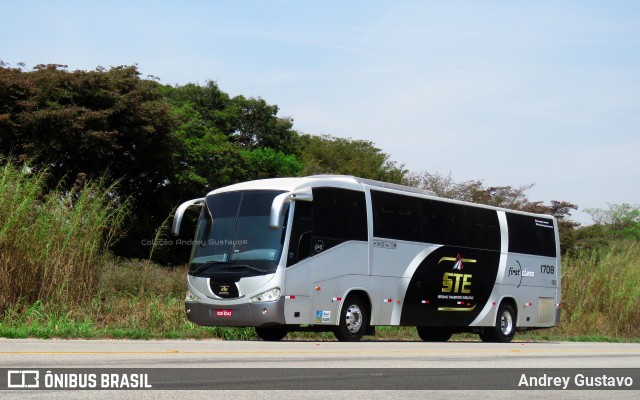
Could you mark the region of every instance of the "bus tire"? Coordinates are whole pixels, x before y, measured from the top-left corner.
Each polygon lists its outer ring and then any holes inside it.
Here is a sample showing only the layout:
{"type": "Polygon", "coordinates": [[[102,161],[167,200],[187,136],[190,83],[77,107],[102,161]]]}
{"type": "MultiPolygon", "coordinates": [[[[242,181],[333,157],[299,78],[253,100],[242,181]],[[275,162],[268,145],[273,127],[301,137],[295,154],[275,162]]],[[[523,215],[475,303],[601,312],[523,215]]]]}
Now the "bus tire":
{"type": "Polygon", "coordinates": [[[257,336],[261,339],[265,341],[279,341],[284,338],[288,334],[287,330],[283,328],[273,327],[256,327],[255,329],[257,336]]]}
{"type": "Polygon", "coordinates": [[[503,303],[500,307],[498,313],[495,326],[485,328],[479,336],[483,342],[490,342],[509,343],[513,338],[516,331],[516,314],[514,308],[509,304],[503,303]]]}
{"type": "Polygon", "coordinates": [[[369,328],[369,310],[368,303],[358,295],[348,296],[344,302],[342,308],[339,318],[339,324],[335,327],[334,332],[335,337],[340,341],[353,342],[360,341],[369,328]]]}
{"type": "Polygon", "coordinates": [[[417,326],[417,332],[419,336],[423,341],[428,342],[445,342],[449,340],[452,336],[452,332],[445,328],[426,327],[422,326],[417,326]]]}

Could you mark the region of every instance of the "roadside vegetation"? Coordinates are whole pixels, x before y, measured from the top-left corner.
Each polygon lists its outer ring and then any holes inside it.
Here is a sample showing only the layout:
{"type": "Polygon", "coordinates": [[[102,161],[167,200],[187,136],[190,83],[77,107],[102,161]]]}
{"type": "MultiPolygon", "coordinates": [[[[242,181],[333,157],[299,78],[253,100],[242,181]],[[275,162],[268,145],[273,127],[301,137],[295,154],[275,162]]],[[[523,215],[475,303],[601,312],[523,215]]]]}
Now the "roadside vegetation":
{"type": "MultiPolygon", "coordinates": [[[[185,267],[170,269],[147,261],[118,259],[104,256],[94,267],[98,272],[98,283],[93,294],[80,301],[53,302],[45,299],[30,302],[23,300],[16,302],[6,309],[0,320],[0,337],[15,338],[37,337],[42,338],[128,338],[132,339],[191,338],[201,339],[212,338],[238,340],[257,339],[252,328],[199,327],[189,322],[184,315],[185,267]]],[[[602,341],[640,341],[640,313],[637,306],[640,302],[640,244],[633,241],[617,241],[598,249],[592,249],[584,254],[570,255],[563,258],[563,298],[561,324],[554,328],[517,334],[515,340],[534,341],[547,340],[602,341]]],[[[375,338],[365,337],[365,340],[419,340],[414,327],[378,327],[375,338]]],[[[293,333],[286,338],[296,340],[334,340],[333,334],[293,333]]],[[[454,335],[452,340],[479,340],[477,335],[462,334],[454,335]]]]}
{"type": "MultiPolygon", "coordinates": [[[[186,267],[167,267],[145,260],[115,257],[107,251],[108,247],[121,233],[121,227],[128,209],[128,203],[117,196],[117,186],[106,186],[101,180],[80,182],[70,191],[60,191],[57,186],[47,192],[47,169],[37,172],[6,160],[0,171],[0,284],[4,290],[0,294],[0,337],[15,338],[124,338],[141,339],[164,338],[192,338],[255,339],[254,330],[249,328],[210,328],[195,326],[184,317],[184,302],[186,267]]],[[[637,306],[640,302],[640,241],[617,238],[595,247],[569,252],[563,259],[563,310],[561,323],[558,327],[517,336],[521,340],[594,340],[637,341],[640,336],[640,314],[637,306]]],[[[415,329],[407,327],[380,327],[374,340],[418,340],[415,329]]],[[[292,333],[287,338],[301,340],[333,340],[333,334],[292,333]]],[[[476,335],[456,335],[453,340],[478,340],[476,335]]]]}
{"type": "Polygon", "coordinates": [[[617,240],[601,247],[581,251],[564,258],[563,262],[562,303],[562,317],[559,326],[544,334],[552,335],[582,337],[591,336],[629,338],[640,338],[640,246],[640,242],[628,240],[617,240]]]}
{"type": "Polygon", "coordinates": [[[21,302],[29,304],[45,299],[52,304],[63,304],[89,301],[99,286],[100,269],[95,268],[119,232],[120,226],[127,213],[127,201],[121,202],[115,194],[115,185],[105,186],[100,180],[92,182],[80,181],[69,192],[56,189],[47,190],[48,171],[33,172],[28,165],[17,166],[7,160],[0,168],[0,288],[0,311],[21,302]]]}
{"type": "MultiPolygon", "coordinates": [[[[346,174],[423,188],[449,198],[553,215],[559,220],[563,255],[563,314],[559,327],[516,336],[522,339],[638,340],[640,333],[640,248],[640,212],[638,206],[612,203],[607,210],[587,209],[595,224],[583,228],[569,218],[576,205],[563,201],[542,202],[529,200],[525,192],[534,185],[486,187],[481,180],[457,182],[450,176],[427,172],[411,173],[371,142],[296,132],[291,118],[278,116],[278,107],[259,98],[231,97],[214,83],[167,86],[153,78],[142,79],[136,67],[125,66],[89,71],[68,71],[64,65],[39,65],[28,71],[20,63],[15,69],[0,60],[0,337],[127,338],[198,338],[255,339],[254,329],[204,328],[189,323],[184,316],[183,301],[189,248],[164,239],[172,210],[185,199],[195,198],[215,188],[251,179],[318,174],[346,174]]],[[[376,340],[419,340],[414,328],[378,327],[376,340]]],[[[332,334],[290,333],[289,339],[333,340],[332,334]]],[[[181,240],[187,243],[194,231],[186,217],[181,240]]],[[[475,335],[456,335],[453,340],[477,340],[475,335]]]]}

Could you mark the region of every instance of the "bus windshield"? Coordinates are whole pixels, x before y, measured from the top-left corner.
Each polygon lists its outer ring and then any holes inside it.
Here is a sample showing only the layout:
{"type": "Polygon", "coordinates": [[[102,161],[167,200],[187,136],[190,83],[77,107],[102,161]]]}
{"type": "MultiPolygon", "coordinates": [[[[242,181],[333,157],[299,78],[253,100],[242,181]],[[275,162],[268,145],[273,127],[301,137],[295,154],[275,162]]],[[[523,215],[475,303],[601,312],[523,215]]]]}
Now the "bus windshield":
{"type": "Polygon", "coordinates": [[[284,240],[284,231],[286,211],[282,213],[279,229],[269,229],[269,219],[272,202],[281,191],[259,191],[241,191],[222,193],[208,196],[199,218],[195,241],[193,246],[189,268],[190,275],[208,275],[218,272],[243,272],[249,275],[272,273],[276,270],[280,258],[284,240]]]}

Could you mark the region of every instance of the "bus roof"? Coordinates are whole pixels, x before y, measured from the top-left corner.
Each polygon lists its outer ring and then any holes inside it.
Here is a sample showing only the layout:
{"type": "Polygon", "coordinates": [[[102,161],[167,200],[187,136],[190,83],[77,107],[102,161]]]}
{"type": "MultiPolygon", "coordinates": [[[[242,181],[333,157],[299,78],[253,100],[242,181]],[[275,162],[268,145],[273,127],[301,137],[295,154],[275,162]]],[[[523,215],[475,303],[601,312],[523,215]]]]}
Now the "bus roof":
{"type": "Polygon", "coordinates": [[[312,187],[329,186],[333,186],[362,191],[365,185],[414,193],[436,197],[436,193],[418,188],[368,179],[360,178],[348,175],[312,175],[314,176],[285,178],[275,178],[243,182],[214,190],[210,194],[241,190],[281,190],[292,191],[312,187]]]}
{"type": "Polygon", "coordinates": [[[538,216],[556,219],[550,215],[533,213],[469,202],[440,197],[433,192],[418,188],[357,177],[349,175],[313,175],[304,177],[274,178],[250,181],[240,183],[216,189],[207,194],[209,195],[233,191],[246,190],[272,190],[293,191],[308,188],[329,186],[360,191],[364,191],[365,187],[387,189],[391,191],[402,192],[410,195],[412,194],[422,198],[426,198],[453,203],[504,211],[533,216],[538,216]]]}

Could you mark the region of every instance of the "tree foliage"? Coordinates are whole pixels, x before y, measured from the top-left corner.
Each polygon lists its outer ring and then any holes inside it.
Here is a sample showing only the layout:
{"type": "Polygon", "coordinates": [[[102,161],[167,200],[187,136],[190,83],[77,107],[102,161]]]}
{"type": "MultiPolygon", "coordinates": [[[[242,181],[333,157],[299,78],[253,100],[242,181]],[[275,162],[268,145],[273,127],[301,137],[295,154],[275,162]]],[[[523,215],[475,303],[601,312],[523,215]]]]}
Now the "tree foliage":
{"type": "Polygon", "coordinates": [[[276,151],[290,153],[294,151],[296,146],[295,133],[292,129],[293,123],[289,118],[277,118],[278,107],[274,105],[269,105],[262,99],[246,98],[242,96],[233,97],[229,112],[234,122],[234,129],[231,135],[231,139],[236,143],[246,148],[270,148],[276,151]]]}
{"type": "Polygon", "coordinates": [[[174,132],[178,140],[178,147],[173,155],[175,168],[171,182],[176,186],[175,190],[186,198],[201,196],[215,188],[247,180],[263,178],[297,175],[301,169],[300,163],[293,151],[297,146],[297,132],[293,131],[290,119],[277,117],[278,106],[268,105],[264,100],[239,96],[233,98],[219,89],[215,82],[209,81],[203,86],[192,84],[174,87],[164,86],[162,90],[173,109],[173,115],[180,121],[174,132]]]}
{"type": "Polygon", "coordinates": [[[217,128],[206,122],[193,103],[185,103],[174,109],[174,114],[180,123],[173,133],[178,140],[178,145],[173,154],[173,163],[174,167],[171,179],[171,185],[175,191],[187,197],[198,197],[218,187],[238,182],[244,179],[243,159],[238,148],[229,141],[227,136],[220,132],[217,128]]]}
{"type": "Polygon", "coordinates": [[[612,240],[625,239],[640,240],[640,206],[625,203],[621,204],[608,204],[608,209],[588,208],[584,210],[592,217],[595,224],[601,227],[604,235],[607,239],[612,240]]]}
{"type": "Polygon", "coordinates": [[[297,142],[297,133],[293,129],[293,121],[289,118],[277,117],[278,109],[277,105],[271,105],[261,98],[247,98],[241,95],[232,98],[221,90],[215,82],[209,81],[203,86],[192,84],[174,87],[164,86],[163,91],[168,100],[176,107],[191,106],[198,115],[198,122],[215,133],[223,134],[228,137],[229,141],[243,148],[269,148],[288,154],[295,152],[297,142]]]}
{"type": "Polygon", "coordinates": [[[318,136],[312,135],[302,135],[300,139],[301,145],[301,160],[304,165],[303,175],[328,174],[354,175],[359,177],[395,183],[401,183],[407,172],[404,166],[390,160],[390,156],[379,149],[370,141],[338,138],[327,135],[318,136]]]}
{"type": "Polygon", "coordinates": [[[241,153],[247,166],[248,175],[253,179],[264,179],[272,177],[277,177],[298,176],[303,168],[303,164],[297,159],[295,155],[285,153],[269,148],[243,149],[241,153]]]}
{"type": "Polygon", "coordinates": [[[57,181],[65,176],[74,179],[80,173],[90,176],[105,176],[110,181],[121,179],[121,189],[127,195],[139,193],[141,197],[150,194],[166,180],[170,165],[163,160],[169,159],[175,144],[171,132],[175,125],[166,103],[154,82],[140,79],[136,67],[117,67],[105,70],[67,72],[62,65],[39,65],[31,72],[25,73],[18,69],[0,69],[0,147],[3,153],[32,158],[39,164],[44,164],[57,181]]]}

